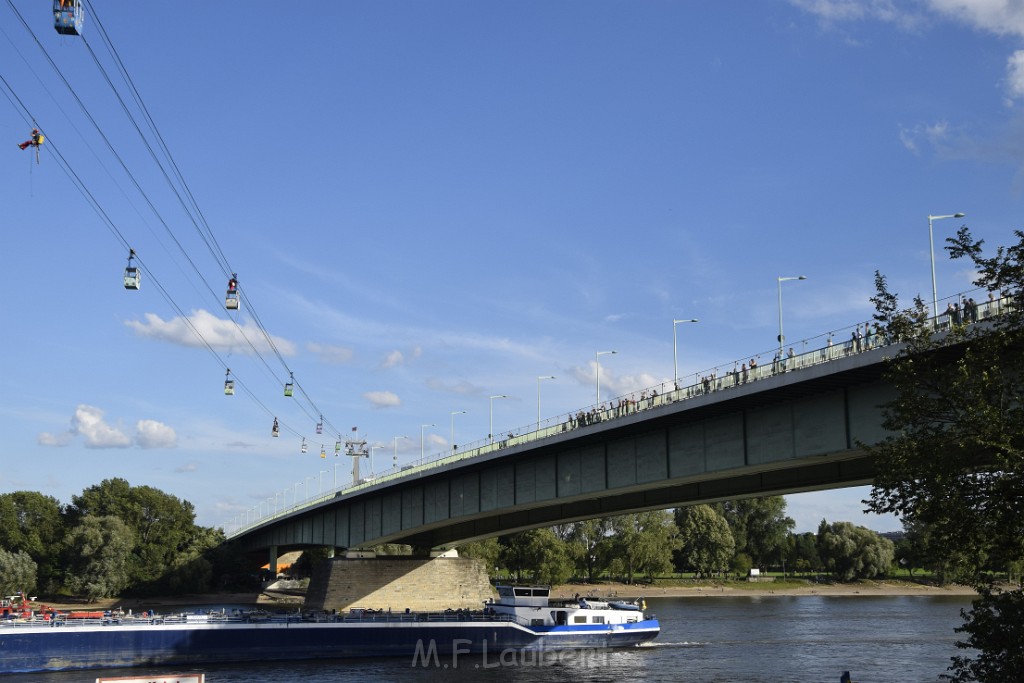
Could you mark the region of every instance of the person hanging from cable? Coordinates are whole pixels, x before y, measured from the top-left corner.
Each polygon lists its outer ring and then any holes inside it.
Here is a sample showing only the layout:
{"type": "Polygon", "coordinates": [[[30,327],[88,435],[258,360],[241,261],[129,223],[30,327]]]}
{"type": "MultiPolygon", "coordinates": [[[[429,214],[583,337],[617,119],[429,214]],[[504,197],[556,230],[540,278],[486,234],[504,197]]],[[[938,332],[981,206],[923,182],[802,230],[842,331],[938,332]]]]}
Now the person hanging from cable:
{"type": "Polygon", "coordinates": [[[20,149],[24,150],[31,146],[38,148],[45,142],[45,136],[40,132],[38,128],[33,128],[30,139],[18,145],[20,149]]]}

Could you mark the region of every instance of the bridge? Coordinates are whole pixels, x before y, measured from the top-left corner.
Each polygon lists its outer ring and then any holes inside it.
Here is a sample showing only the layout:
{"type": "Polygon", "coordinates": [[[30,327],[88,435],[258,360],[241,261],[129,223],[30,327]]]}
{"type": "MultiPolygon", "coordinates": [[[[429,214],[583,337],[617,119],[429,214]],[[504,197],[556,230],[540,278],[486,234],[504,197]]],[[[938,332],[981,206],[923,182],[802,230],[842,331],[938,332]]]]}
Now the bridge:
{"type": "MultiPolygon", "coordinates": [[[[705,377],[690,386],[665,384],[486,442],[336,490],[266,515],[254,515],[228,533],[247,551],[278,550],[316,546],[356,549],[387,543],[409,544],[422,550],[444,548],[505,533],[598,517],[754,496],[776,495],[867,484],[873,480],[873,466],[859,444],[875,444],[885,437],[880,406],[894,395],[882,377],[885,358],[895,356],[900,346],[858,325],[848,341],[833,345],[831,334],[822,346],[772,362],[705,377]]],[[[978,303],[977,322],[996,315],[1005,301],[978,303]]],[[[931,322],[939,334],[954,323],[945,314],[931,322]]]]}

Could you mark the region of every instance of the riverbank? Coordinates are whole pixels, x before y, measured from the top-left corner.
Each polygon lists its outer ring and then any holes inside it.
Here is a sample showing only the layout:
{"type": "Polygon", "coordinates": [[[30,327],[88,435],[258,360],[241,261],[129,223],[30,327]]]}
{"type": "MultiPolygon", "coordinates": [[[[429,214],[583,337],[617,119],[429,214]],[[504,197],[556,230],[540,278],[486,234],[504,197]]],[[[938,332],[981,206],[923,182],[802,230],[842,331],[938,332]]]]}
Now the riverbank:
{"type": "MultiPolygon", "coordinates": [[[[800,595],[841,596],[903,596],[976,595],[972,587],[955,585],[937,586],[905,581],[863,581],[852,583],[816,583],[801,581],[760,581],[750,582],[707,583],[688,585],[630,585],[618,583],[586,584],[566,584],[555,586],[552,591],[552,597],[570,598],[576,595],[630,599],[638,598],[681,597],[706,598],[735,596],[800,595]]],[[[302,607],[304,596],[297,591],[281,592],[267,590],[259,592],[194,594],[148,598],[109,598],[91,602],[53,601],[38,601],[63,611],[78,610],[121,609],[166,611],[170,608],[186,606],[219,605],[257,606],[269,608],[293,609],[302,607]]]]}
{"type": "Polygon", "coordinates": [[[686,585],[642,585],[608,584],[595,585],[581,584],[569,584],[557,586],[553,591],[555,597],[572,597],[576,595],[612,596],[626,598],[751,596],[780,595],[861,596],[976,595],[976,591],[968,586],[954,585],[938,586],[906,581],[861,581],[850,583],[815,583],[804,581],[758,581],[754,582],[735,582],[686,585]]]}

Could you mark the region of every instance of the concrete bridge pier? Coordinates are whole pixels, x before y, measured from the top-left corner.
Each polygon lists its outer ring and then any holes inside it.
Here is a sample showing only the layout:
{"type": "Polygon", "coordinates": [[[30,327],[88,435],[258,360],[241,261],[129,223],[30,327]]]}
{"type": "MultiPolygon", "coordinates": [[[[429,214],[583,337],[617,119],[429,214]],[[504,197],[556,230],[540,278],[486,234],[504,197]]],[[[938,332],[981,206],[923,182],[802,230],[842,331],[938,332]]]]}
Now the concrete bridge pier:
{"type": "Polygon", "coordinates": [[[459,557],[453,552],[430,558],[410,556],[377,556],[367,551],[351,551],[344,557],[329,558],[313,569],[305,604],[306,609],[347,610],[353,607],[397,611],[440,611],[459,608],[480,609],[485,601],[497,596],[490,584],[484,562],[476,559],[459,557]]]}

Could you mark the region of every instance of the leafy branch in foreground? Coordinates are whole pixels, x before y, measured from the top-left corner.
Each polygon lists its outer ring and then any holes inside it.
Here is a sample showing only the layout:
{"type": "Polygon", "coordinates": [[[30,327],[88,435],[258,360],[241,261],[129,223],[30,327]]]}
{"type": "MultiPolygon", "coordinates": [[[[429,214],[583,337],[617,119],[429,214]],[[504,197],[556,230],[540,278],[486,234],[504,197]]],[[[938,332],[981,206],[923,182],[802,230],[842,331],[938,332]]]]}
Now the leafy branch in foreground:
{"type": "Polygon", "coordinates": [[[867,449],[875,459],[877,473],[868,507],[872,512],[900,514],[906,524],[927,526],[932,555],[948,558],[952,576],[978,588],[980,595],[961,630],[972,635],[964,646],[978,649],[979,658],[956,657],[952,665],[956,681],[1003,681],[1024,679],[1024,641],[1019,636],[1021,590],[1002,590],[993,585],[991,571],[1007,569],[1024,558],[1024,391],[1024,314],[1018,306],[1024,294],[1024,233],[1016,231],[1017,245],[998,248],[994,257],[985,258],[981,245],[964,226],[946,247],[953,259],[968,258],[978,273],[975,284],[991,291],[988,317],[973,325],[951,323],[949,332],[933,333],[923,302],[918,297],[910,310],[901,309],[896,295],[889,292],[884,276],[876,273],[875,318],[890,338],[904,343],[902,350],[889,361],[885,376],[897,393],[884,407],[884,425],[890,434],[883,442],[867,449]],[[1000,627],[1018,636],[1009,640],[999,635],[1000,627]]]}

